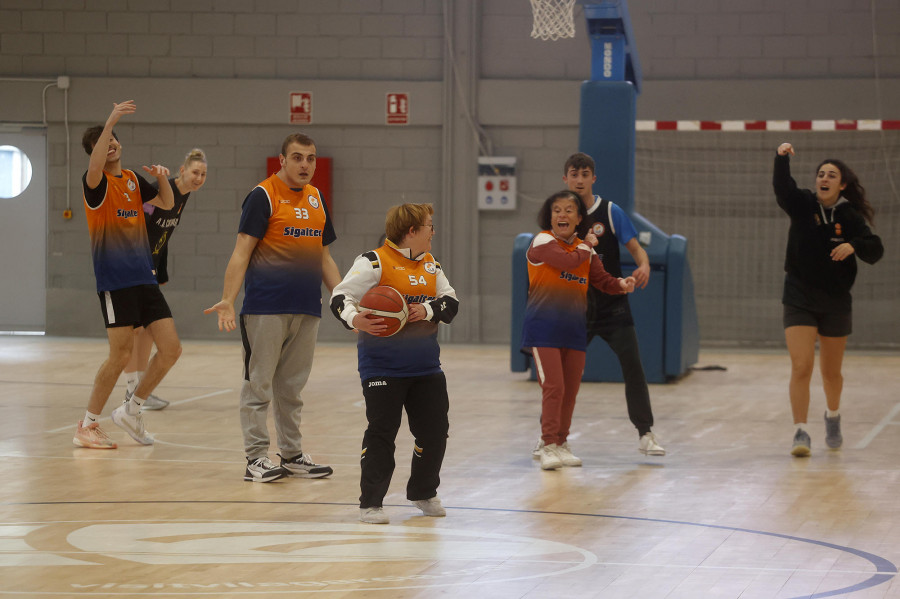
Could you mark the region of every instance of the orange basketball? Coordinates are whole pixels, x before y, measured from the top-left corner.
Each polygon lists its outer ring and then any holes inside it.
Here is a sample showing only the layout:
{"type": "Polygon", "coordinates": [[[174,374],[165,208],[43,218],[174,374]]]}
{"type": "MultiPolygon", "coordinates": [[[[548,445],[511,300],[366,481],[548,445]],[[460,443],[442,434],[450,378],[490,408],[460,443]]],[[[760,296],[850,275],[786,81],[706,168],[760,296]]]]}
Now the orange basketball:
{"type": "Polygon", "coordinates": [[[360,309],[367,309],[374,312],[367,317],[381,317],[388,328],[383,332],[375,335],[381,337],[388,337],[398,332],[406,324],[408,317],[408,306],[402,294],[392,287],[388,286],[376,286],[368,291],[359,302],[360,309]]]}

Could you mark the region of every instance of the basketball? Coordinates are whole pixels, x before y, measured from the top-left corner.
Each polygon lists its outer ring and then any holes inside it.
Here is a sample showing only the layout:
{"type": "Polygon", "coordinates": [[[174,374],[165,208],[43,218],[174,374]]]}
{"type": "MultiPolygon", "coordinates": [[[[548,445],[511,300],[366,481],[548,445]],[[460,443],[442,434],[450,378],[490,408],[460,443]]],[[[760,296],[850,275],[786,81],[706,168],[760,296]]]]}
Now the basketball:
{"type": "Polygon", "coordinates": [[[402,294],[392,287],[388,286],[376,286],[368,291],[359,302],[360,309],[366,309],[374,311],[369,317],[378,317],[383,319],[388,328],[383,332],[375,335],[381,337],[388,337],[400,331],[407,322],[408,314],[408,306],[402,294]]]}

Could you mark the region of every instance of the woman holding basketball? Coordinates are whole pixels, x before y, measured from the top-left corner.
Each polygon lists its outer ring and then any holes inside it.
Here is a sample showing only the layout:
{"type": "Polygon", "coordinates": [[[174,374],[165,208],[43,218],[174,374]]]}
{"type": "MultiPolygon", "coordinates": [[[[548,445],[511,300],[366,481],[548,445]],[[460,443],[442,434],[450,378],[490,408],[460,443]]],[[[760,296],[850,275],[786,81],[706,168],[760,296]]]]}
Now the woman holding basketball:
{"type": "Polygon", "coordinates": [[[448,417],[449,402],[445,377],[440,365],[437,332],[439,322],[450,323],[459,309],[456,294],[440,266],[430,252],[434,234],[433,207],[429,204],[405,204],[389,209],[386,220],[386,240],[382,246],[359,256],[341,283],[334,288],[331,300],[332,313],[349,329],[358,331],[358,366],[365,400],[368,425],[362,444],[361,470],[360,522],[386,525],[389,521],[382,504],[394,470],[395,439],[401,423],[402,411],[406,410],[410,429],[415,438],[410,478],[407,485],[406,497],[427,516],[446,516],[437,493],[449,426],[448,417]],[[359,305],[364,295],[376,286],[388,286],[398,291],[408,304],[408,322],[389,337],[386,319],[372,316],[372,310],[361,309],[359,305]]]}
{"type": "Polygon", "coordinates": [[[565,466],[581,466],[582,461],[571,452],[567,439],[585,362],[587,333],[586,328],[587,293],[589,284],[608,294],[632,293],[635,281],[633,277],[617,278],[607,273],[593,248],[598,241],[594,233],[588,233],[583,241],[577,234],[578,226],[586,216],[586,207],[577,195],[569,191],[562,191],[548,197],[537,216],[542,231],[534,239],[526,254],[528,262],[529,290],[524,321],[523,348],[530,348],[542,390],[541,424],[543,445],[539,456],[542,470],[552,470],[565,466]]]}
{"type": "Polygon", "coordinates": [[[794,456],[810,456],[810,438],[806,429],[810,396],[809,388],[815,357],[815,346],[818,338],[820,366],[827,406],[825,417],[827,447],[837,450],[842,444],[839,409],[843,382],[841,367],[847,339],[852,330],[851,291],[857,272],[856,256],[872,265],[881,258],[884,250],[880,238],[871,232],[865,221],[872,222],[873,210],[855,173],[843,162],[829,158],[816,168],[816,190],[799,189],[790,173],[790,157],[795,151],[790,143],[782,143],[777,149],[774,166],[773,183],[777,204],[791,217],[786,254],[783,296],[785,337],[792,365],[789,393],[796,431],[791,452],[794,456]]]}

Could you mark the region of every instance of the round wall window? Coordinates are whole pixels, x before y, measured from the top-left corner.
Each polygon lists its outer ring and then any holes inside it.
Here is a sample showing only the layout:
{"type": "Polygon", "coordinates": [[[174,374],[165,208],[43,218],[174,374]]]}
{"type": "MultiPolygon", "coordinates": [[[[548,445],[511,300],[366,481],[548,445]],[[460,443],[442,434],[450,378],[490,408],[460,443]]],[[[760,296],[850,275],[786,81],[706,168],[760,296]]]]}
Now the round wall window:
{"type": "Polygon", "coordinates": [[[26,154],[16,147],[8,145],[0,145],[0,198],[14,198],[21,194],[28,186],[32,177],[32,165],[26,154]]]}

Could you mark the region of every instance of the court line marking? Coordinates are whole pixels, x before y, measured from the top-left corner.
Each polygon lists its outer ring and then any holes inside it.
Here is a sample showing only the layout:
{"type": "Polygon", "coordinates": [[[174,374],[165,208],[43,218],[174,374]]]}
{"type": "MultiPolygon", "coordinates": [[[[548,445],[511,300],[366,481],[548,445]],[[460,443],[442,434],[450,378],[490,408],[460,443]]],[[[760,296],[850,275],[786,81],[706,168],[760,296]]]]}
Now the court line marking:
{"type": "Polygon", "coordinates": [[[897,403],[887,415],[858,443],[854,447],[854,449],[864,449],[890,424],[898,424],[891,421],[900,411],[900,403],[897,403]]]}
{"type": "MultiPolygon", "coordinates": [[[[444,507],[465,511],[479,511],[587,517],[690,526],[766,536],[815,545],[850,554],[867,561],[875,567],[875,572],[861,572],[870,575],[866,580],[843,587],[801,595],[790,599],[817,599],[842,595],[878,586],[894,578],[898,572],[897,568],[890,560],[868,552],[850,547],[813,539],[785,534],[730,526],[675,520],[631,516],[535,510],[473,507],[444,507]]],[[[182,503],[227,504],[234,503],[316,505],[357,505],[339,502],[253,501],[216,500],[133,501],[53,501],[10,503],[6,505],[113,504],[182,503]]],[[[436,588],[453,585],[436,584],[432,585],[359,589],[364,591],[418,588],[436,588]]],[[[286,592],[333,592],[334,589],[322,589],[317,591],[294,590],[286,592]]],[[[476,581],[468,584],[485,584],[503,581],[476,581]]],[[[729,569],[729,566],[705,566],[710,569],[729,569]]],[[[605,565],[592,553],[595,559],[591,565],[605,565]]],[[[385,507],[410,507],[395,505],[385,504],[385,507]]],[[[283,594],[279,590],[266,594],[283,594]]],[[[24,594],[39,594],[27,590],[24,594]]],[[[702,564],[688,567],[703,568],[702,564]]],[[[110,522],[127,522],[119,519],[110,522]]],[[[52,591],[45,594],[62,594],[52,591]]],[[[551,575],[569,572],[565,570],[551,575]]],[[[657,567],[651,563],[647,567],[657,567]]],[[[784,569],[788,571],[808,571],[784,569]]],[[[196,593],[177,593],[191,595],[196,593]]],[[[110,593],[117,596],[122,593],[110,593]]],[[[7,594],[1,589],[0,594],[7,594]]],[[[196,519],[190,521],[206,521],[196,519]]]]}
{"type": "MultiPolygon", "coordinates": [[[[839,574],[872,575],[872,570],[791,568],[775,568],[755,566],[715,566],[699,564],[681,564],[638,562],[618,562],[597,560],[594,565],[616,567],[638,567],[701,570],[731,570],[755,572],[787,572],[801,574],[839,574]]],[[[96,551],[78,550],[63,551],[58,549],[53,551],[30,549],[32,550],[0,550],[0,554],[9,555],[40,555],[48,553],[72,557],[96,554],[96,551]]],[[[518,564],[568,564],[577,565],[583,562],[566,559],[508,558],[518,564]]],[[[131,556],[140,556],[157,555],[157,552],[116,550],[116,555],[131,556]]],[[[198,552],[168,552],[167,556],[195,557],[205,555],[198,552]]],[[[488,556],[482,557],[473,556],[464,560],[475,562],[482,561],[486,562],[497,561],[497,558],[488,556]]],[[[244,557],[251,554],[235,552],[216,554],[230,557],[244,557]]],[[[381,558],[385,561],[405,561],[409,558],[381,558]]],[[[155,522],[171,522],[182,523],[182,520],[172,521],[151,521],[155,522]]],[[[443,558],[452,562],[454,558],[443,558]]],[[[141,520],[132,522],[146,522],[141,520]]]]}
{"type": "MultiPolygon", "coordinates": [[[[176,401],[169,402],[172,406],[181,405],[202,399],[203,399],[231,392],[234,390],[230,388],[213,392],[176,401]]],[[[71,424],[47,431],[44,432],[47,434],[62,432],[67,430],[71,430],[71,424]]],[[[98,421],[111,421],[110,417],[107,416],[102,418],[98,421]]]]}

